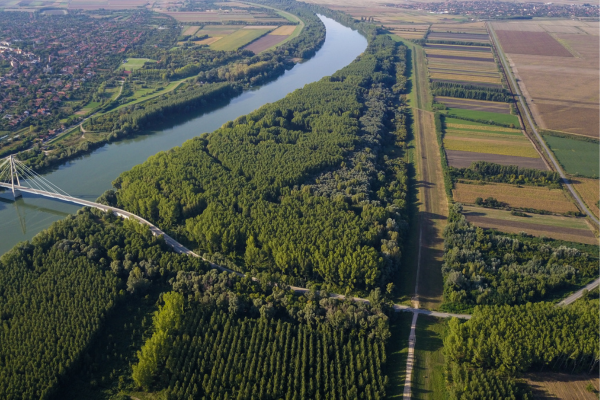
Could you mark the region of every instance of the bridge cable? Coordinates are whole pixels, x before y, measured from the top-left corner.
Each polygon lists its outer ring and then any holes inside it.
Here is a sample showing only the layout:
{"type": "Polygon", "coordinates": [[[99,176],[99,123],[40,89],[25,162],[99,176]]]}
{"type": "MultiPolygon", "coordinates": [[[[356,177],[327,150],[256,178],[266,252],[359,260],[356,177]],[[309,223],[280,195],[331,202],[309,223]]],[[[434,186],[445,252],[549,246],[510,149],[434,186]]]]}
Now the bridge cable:
{"type": "Polygon", "coordinates": [[[46,187],[48,192],[65,196],[70,197],[68,193],[61,189],[45,178],[26,166],[22,162],[15,160],[15,166],[20,170],[22,174],[26,174],[32,177],[31,179],[41,186],[46,187]]]}

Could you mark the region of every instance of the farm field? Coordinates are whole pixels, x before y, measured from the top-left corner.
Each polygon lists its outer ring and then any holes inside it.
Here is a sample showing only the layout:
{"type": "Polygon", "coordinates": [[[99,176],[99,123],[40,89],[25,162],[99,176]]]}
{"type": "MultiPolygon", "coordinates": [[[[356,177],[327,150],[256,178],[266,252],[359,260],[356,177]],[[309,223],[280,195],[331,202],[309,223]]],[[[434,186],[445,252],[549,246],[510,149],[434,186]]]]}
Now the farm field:
{"type": "Polygon", "coordinates": [[[194,35],[200,28],[199,24],[198,26],[187,26],[183,28],[183,30],[182,34],[185,35],[194,35]]]}
{"type": "MultiPolygon", "coordinates": [[[[486,46],[458,45],[427,43],[425,48],[430,77],[433,82],[446,82],[459,84],[480,86],[490,88],[502,88],[502,81],[490,47],[486,46]]],[[[432,33],[428,34],[428,40],[437,40],[431,37],[432,33]]],[[[438,40],[451,40],[438,38],[438,40]]]]}
{"type": "Polygon", "coordinates": [[[397,8],[371,3],[360,2],[360,4],[350,4],[346,1],[320,1],[311,0],[315,3],[324,4],[329,8],[347,13],[357,19],[366,18],[372,18],[374,22],[382,24],[387,28],[392,28],[397,25],[403,26],[408,24],[423,25],[429,25],[437,23],[445,24],[446,23],[457,23],[469,21],[466,17],[457,15],[447,15],[433,14],[423,10],[414,10],[397,8]]]}
{"type": "Polygon", "coordinates": [[[240,10],[236,12],[197,11],[181,12],[162,11],[163,13],[170,16],[183,23],[226,23],[230,21],[243,21],[247,23],[259,22],[262,23],[271,23],[275,25],[285,24],[288,21],[282,17],[272,17],[268,14],[254,13],[249,13],[248,11],[240,10]]]}
{"type": "Polygon", "coordinates": [[[600,175],[600,158],[598,148],[598,143],[589,142],[581,140],[567,138],[548,135],[543,135],[544,139],[551,149],[567,173],[574,175],[580,175],[590,178],[598,178],[600,175]]]}
{"type": "Polygon", "coordinates": [[[214,50],[222,50],[226,51],[235,50],[264,35],[270,31],[269,29],[241,29],[211,44],[210,48],[214,50]]]}
{"type": "Polygon", "coordinates": [[[394,24],[390,31],[395,35],[400,37],[404,39],[422,39],[425,35],[429,29],[429,25],[405,24],[394,24]]]}
{"type": "Polygon", "coordinates": [[[598,395],[596,391],[596,394],[586,389],[589,384],[598,392],[599,386],[597,376],[585,374],[568,374],[560,373],[546,372],[544,373],[528,373],[525,377],[529,386],[532,390],[535,399],[551,399],[553,398],[565,400],[598,400],[598,395]]]}
{"type": "Polygon", "coordinates": [[[291,25],[287,25],[285,26],[281,26],[271,32],[269,35],[275,35],[280,36],[278,35],[288,36],[294,33],[294,32],[297,27],[298,26],[291,25]]]}
{"type": "MultiPolygon", "coordinates": [[[[493,162],[504,165],[516,165],[527,168],[547,169],[539,154],[527,137],[523,135],[521,130],[501,126],[491,125],[448,117],[445,121],[445,128],[443,142],[449,166],[458,168],[469,167],[473,161],[482,161],[493,162]]],[[[477,111],[457,109],[451,109],[450,111],[457,111],[466,112],[465,117],[476,119],[484,119],[472,117],[477,111]]],[[[484,113],[480,115],[490,115],[517,118],[509,114],[484,113]]]]}
{"type": "Polygon", "coordinates": [[[520,157],[494,154],[465,151],[455,151],[446,149],[446,155],[450,166],[457,168],[467,168],[475,161],[484,161],[504,165],[516,165],[522,168],[531,168],[543,170],[548,170],[547,166],[541,158],[520,157]]]}
{"type": "Polygon", "coordinates": [[[257,54],[270,49],[279,45],[298,35],[303,28],[303,23],[298,25],[287,25],[278,27],[266,35],[253,42],[244,48],[246,50],[250,50],[257,54]]]}
{"type": "Polygon", "coordinates": [[[511,114],[510,105],[506,103],[487,101],[441,96],[435,96],[435,102],[443,104],[447,107],[477,111],[482,111],[505,114],[511,114]]]}
{"type": "Polygon", "coordinates": [[[600,180],[596,179],[591,179],[579,177],[571,178],[571,182],[590,210],[598,217],[600,217],[600,210],[599,206],[600,196],[600,180]]]}
{"type": "Polygon", "coordinates": [[[269,34],[264,36],[248,45],[243,49],[252,51],[257,54],[270,48],[282,42],[287,39],[290,35],[273,35],[269,34]]]}
{"type": "Polygon", "coordinates": [[[479,197],[486,199],[491,196],[500,202],[507,203],[509,207],[527,209],[527,207],[559,214],[579,211],[576,207],[566,196],[563,190],[559,189],[550,189],[543,187],[525,186],[519,187],[514,185],[490,183],[484,185],[474,184],[456,183],[453,192],[454,200],[466,204],[475,204],[475,200],[479,197]]]}
{"type": "Polygon", "coordinates": [[[450,108],[448,111],[448,116],[462,118],[490,121],[495,123],[502,124],[512,125],[516,127],[520,126],[518,117],[514,115],[503,113],[481,111],[471,110],[456,108],[450,108]]]}
{"type": "Polygon", "coordinates": [[[122,63],[119,67],[119,70],[132,71],[133,71],[142,67],[147,62],[155,62],[157,61],[151,59],[145,58],[128,58],[126,63],[122,63]]]}
{"type": "Polygon", "coordinates": [[[530,213],[526,213],[527,217],[514,216],[508,211],[465,205],[463,208],[463,213],[468,221],[477,226],[487,229],[495,229],[499,231],[510,233],[518,233],[523,232],[535,236],[542,236],[555,239],[590,244],[598,244],[597,239],[584,218],[578,217],[567,217],[551,215],[539,215],[530,213]]]}
{"type": "Polygon", "coordinates": [[[533,158],[539,158],[538,153],[527,139],[523,140],[509,139],[511,140],[504,140],[496,138],[487,138],[483,135],[476,135],[464,137],[467,135],[447,135],[444,139],[444,147],[448,150],[454,150],[490,154],[502,155],[533,158]]]}
{"type": "Polygon", "coordinates": [[[598,75],[600,46],[598,22],[563,20],[544,21],[530,20],[528,21],[494,22],[490,24],[496,33],[534,118],[540,128],[594,137],[598,137],[600,129],[600,80],[598,75]]]}
{"type": "Polygon", "coordinates": [[[487,33],[465,33],[443,32],[431,32],[427,37],[428,39],[433,40],[453,41],[472,42],[485,43],[489,43],[489,37],[487,33]]]}
{"type": "Polygon", "coordinates": [[[216,36],[214,37],[209,37],[205,39],[194,41],[193,43],[201,45],[209,45],[223,38],[220,36],[216,36]]]}
{"type": "Polygon", "coordinates": [[[502,45],[503,49],[506,53],[559,57],[573,57],[573,55],[552,36],[546,32],[514,31],[496,30],[496,33],[502,45]]]}

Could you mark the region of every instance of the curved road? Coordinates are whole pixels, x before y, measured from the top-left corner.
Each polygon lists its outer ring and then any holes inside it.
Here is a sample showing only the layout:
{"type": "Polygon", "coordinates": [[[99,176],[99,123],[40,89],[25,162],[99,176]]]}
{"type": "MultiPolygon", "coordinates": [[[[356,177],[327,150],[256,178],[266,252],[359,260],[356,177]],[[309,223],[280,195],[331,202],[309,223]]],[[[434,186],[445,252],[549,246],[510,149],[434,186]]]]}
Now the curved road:
{"type": "Polygon", "coordinates": [[[571,304],[583,296],[584,291],[590,291],[595,288],[599,286],[600,282],[600,278],[599,278],[594,281],[590,283],[583,288],[575,292],[558,303],[559,306],[563,306],[571,304]]]}
{"type": "Polygon", "coordinates": [[[504,54],[500,47],[496,34],[492,27],[488,23],[488,30],[504,66],[504,69],[514,88],[521,104],[525,115],[539,143],[561,177],[564,183],[582,210],[584,210],[590,219],[595,222],[596,226],[600,225],[600,221],[590,211],[577,193],[566,176],[562,168],[555,158],[536,128],[525,103],[524,97],[521,93],[519,88],[511,71],[510,66],[507,62],[504,54]]]}
{"type": "MultiPolygon", "coordinates": [[[[143,225],[148,226],[151,233],[155,236],[163,236],[166,243],[172,247],[178,253],[200,258],[211,265],[211,267],[224,271],[236,274],[240,276],[245,276],[245,274],[235,271],[229,269],[213,263],[190,250],[172,238],[163,231],[145,219],[127,211],[118,208],[84,200],[78,198],[31,188],[15,184],[14,189],[19,191],[56,199],[84,206],[91,207],[107,212],[111,212],[118,216],[128,219],[134,219],[143,225]]],[[[411,312],[421,314],[429,315],[442,318],[455,317],[463,319],[470,319],[472,316],[465,314],[456,314],[439,312],[422,309],[418,309],[398,304],[393,306],[395,312],[411,312]]],[[[298,293],[304,293],[309,291],[309,289],[300,287],[290,286],[292,290],[298,293]]],[[[368,303],[369,300],[353,296],[350,300],[368,303]]],[[[13,189],[11,185],[0,181],[0,186],[10,190],[13,189]]],[[[345,295],[335,294],[330,294],[331,297],[339,299],[345,299],[345,295]]]]}

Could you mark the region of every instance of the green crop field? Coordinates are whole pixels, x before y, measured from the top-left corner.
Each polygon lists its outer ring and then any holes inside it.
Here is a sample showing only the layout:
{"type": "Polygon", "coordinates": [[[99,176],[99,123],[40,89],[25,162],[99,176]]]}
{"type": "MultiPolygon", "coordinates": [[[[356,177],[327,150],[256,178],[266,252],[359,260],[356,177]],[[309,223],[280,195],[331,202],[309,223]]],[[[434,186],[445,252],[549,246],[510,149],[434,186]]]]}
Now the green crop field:
{"type": "Polygon", "coordinates": [[[486,121],[492,121],[496,123],[505,124],[512,124],[516,127],[519,127],[519,121],[517,117],[513,115],[507,114],[479,111],[461,109],[453,108],[449,108],[448,115],[453,116],[479,120],[486,121]]]}
{"type": "Polygon", "coordinates": [[[147,62],[155,62],[155,60],[144,58],[128,58],[126,63],[122,63],[119,68],[119,70],[133,71],[140,68],[147,62]]]}
{"type": "Polygon", "coordinates": [[[598,147],[596,143],[573,139],[553,136],[548,135],[544,135],[544,138],[558,159],[561,164],[569,174],[578,174],[586,177],[597,178],[600,176],[600,159],[598,147]]]}
{"type": "Polygon", "coordinates": [[[270,31],[270,29],[240,29],[232,34],[225,37],[214,43],[210,45],[210,48],[214,50],[226,51],[230,51],[235,50],[264,35],[270,31]]]}

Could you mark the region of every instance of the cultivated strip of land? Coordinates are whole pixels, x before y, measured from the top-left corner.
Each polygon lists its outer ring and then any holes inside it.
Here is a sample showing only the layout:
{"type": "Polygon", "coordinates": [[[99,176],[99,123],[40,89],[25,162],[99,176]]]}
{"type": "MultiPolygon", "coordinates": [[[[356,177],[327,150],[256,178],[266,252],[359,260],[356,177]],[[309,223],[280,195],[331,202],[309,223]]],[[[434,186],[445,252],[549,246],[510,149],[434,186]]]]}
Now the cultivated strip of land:
{"type": "Polygon", "coordinates": [[[551,162],[556,171],[560,174],[564,184],[568,189],[580,207],[597,226],[600,224],[600,221],[596,217],[587,207],[573,187],[564,172],[562,168],[555,158],[536,128],[532,118],[525,103],[524,98],[521,94],[519,87],[515,81],[514,77],[507,62],[504,54],[501,49],[497,38],[493,28],[488,23],[488,30],[497,50],[506,73],[518,98],[524,112],[526,118],[538,142],[542,147],[547,157],[551,162]]]}

